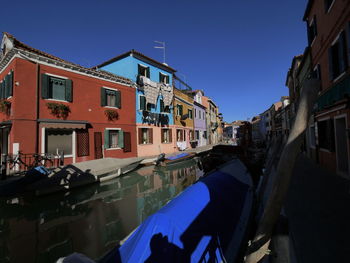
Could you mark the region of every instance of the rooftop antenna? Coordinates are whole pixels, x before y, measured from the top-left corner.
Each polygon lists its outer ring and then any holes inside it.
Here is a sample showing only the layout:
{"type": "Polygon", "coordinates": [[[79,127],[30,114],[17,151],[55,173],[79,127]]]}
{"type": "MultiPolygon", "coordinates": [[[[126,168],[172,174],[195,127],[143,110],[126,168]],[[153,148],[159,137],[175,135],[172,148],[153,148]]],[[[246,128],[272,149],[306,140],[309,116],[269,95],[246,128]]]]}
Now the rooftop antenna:
{"type": "Polygon", "coordinates": [[[156,43],[162,46],[154,46],[154,48],[163,49],[163,64],[167,65],[166,64],[165,59],[165,51],[166,47],[165,42],[157,41],[153,41],[156,43]]]}

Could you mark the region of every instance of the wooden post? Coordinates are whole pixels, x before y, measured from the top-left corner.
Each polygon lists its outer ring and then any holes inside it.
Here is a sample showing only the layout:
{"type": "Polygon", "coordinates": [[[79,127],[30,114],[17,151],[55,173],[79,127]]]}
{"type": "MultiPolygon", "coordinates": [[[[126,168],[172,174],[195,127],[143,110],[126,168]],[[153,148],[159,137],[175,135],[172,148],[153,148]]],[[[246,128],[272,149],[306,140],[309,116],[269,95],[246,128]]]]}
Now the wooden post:
{"type": "Polygon", "coordinates": [[[303,136],[308,124],[309,118],[312,112],[313,106],[316,100],[320,85],[320,81],[315,79],[306,80],[301,93],[300,102],[294,124],[285,146],[278,164],[276,178],[261,219],[255,236],[251,244],[248,248],[245,261],[247,263],[258,263],[268,252],[269,245],[272,231],[279,217],[289,186],[295,162],[300,151],[300,147],[303,140],[303,136]]]}

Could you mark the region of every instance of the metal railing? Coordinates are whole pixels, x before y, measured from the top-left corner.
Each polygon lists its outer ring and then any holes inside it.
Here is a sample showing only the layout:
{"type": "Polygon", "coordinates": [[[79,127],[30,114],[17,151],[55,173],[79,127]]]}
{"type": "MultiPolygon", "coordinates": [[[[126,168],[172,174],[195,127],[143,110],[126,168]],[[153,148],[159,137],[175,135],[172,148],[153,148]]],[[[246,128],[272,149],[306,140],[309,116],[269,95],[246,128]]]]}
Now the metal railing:
{"type": "Polygon", "coordinates": [[[38,166],[43,166],[49,169],[57,168],[64,165],[64,153],[62,152],[58,154],[51,154],[43,153],[45,154],[33,153],[23,153],[19,150],[18,154],[1,154],[1,176],[3,179],[10,175],[15,175],[19,174],[24,173],[29,170],[38,166]]]}

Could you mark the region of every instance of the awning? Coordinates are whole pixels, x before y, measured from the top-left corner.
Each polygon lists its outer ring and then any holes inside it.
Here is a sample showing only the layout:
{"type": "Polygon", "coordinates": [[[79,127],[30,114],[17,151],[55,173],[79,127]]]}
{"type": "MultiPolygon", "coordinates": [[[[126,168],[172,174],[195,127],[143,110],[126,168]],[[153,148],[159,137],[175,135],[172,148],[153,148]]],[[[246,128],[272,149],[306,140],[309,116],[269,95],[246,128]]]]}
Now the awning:
{"type": "Polygon", "coordinates": [[[70,121],[62,120],[57,120],[43,119],[39,119],[38,122],[40,123],[40,127],[43,128],[44,127],[45,128],[64,129],[86,129],[87,124],[90,124],[86,121],[74,121],[68,120],[70,121]]]}

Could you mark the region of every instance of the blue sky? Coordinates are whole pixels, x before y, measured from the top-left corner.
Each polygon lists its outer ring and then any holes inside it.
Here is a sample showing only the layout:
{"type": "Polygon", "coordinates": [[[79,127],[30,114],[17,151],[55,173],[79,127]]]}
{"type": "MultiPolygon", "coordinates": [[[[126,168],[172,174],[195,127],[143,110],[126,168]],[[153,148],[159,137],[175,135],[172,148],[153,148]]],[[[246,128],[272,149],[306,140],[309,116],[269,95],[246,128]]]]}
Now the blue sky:
{"type": "Polygon", "coordinates": [[[126,1],[116,0],[25,1],[21,0],[14,4],[9,1],[2,3],[0,31],[12,33],[16,38],[33,47],[84,66],[94,66],[131,49],[135,49],[157,60],[162,61],[162,53],[160,49],[154,49],[154,40],[166,41],[166,63],[177,70],[180,77],[185,78],[187,83],[194,89],[201,89],[217,103],[226,121],[245,120],[264,111],[282,96],[289,94],[285,84],[285,78],[293,56],[303,53],[306,43],[306,27],[302,19],[307,0],[284,1],[278,0],[263,1],[259,0],[185,0],[167,1],[152,0],[142,1],[130,0],[126,1]]]}

